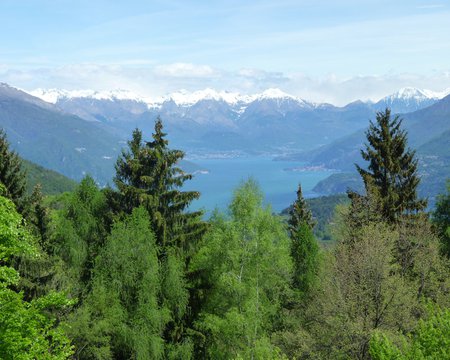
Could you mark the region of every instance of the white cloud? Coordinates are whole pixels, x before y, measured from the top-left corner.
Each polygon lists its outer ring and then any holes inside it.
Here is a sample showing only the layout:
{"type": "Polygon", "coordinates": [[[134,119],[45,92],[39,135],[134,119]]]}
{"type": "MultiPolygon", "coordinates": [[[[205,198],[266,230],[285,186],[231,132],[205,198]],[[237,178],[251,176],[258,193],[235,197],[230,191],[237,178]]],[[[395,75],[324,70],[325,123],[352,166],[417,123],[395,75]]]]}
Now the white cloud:
{"type": "Polygon", "coordinates": [[[199,78],[210,77],[219,75],[218,72],[211,67],[207,65],[197,65],[189,63],[175,63],[173,64],[163,65],[159,65],[155,67],[154,71],[155,75],[162,77],[168,77],[191,78],[199,78]]]}
{"type": "Polygon", "coordinates": [[[76,64],[52,68],[16,69],[0,66],[0,82],[6,82],[13,86],[29,90],[40,88],[57,88],[69,90],[90,89],[100,91],[119,89],[126,89],[148,97],[157,97],[183,89],[191,92],[211,88],[221,91],[238,92],[242,94],[252,94],[261,92],[269,88],[276,88],[309,101],[320,102],[327,102],[337,105],[343,105],[358,99],[365,100],[370,99],[375,101],[386,95],[394,92],[403,87],[410,86],[437,91],[450,88],[450,71],[436,71],[428,74],[392,73],[377,75],[363,75],[351,77],[344,77],[333,74],[319,77],[313,77],[300,73],[271,72],[258,69],[245,68],[234,71],[227,71],[209,66],[184,63],[175,63],[166,65],[150,66],[133,66],[90,64],[76,64]]]}

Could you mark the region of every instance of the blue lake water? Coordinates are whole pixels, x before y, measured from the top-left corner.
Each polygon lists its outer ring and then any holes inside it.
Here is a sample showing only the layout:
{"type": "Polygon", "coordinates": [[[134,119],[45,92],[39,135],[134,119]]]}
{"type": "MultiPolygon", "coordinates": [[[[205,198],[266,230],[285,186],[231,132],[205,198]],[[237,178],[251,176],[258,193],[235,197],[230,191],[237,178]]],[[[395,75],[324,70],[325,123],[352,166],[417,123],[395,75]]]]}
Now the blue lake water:
{"type": "Polygon", "coordinates": [[[295,171],[289,171],[285,169],[299,169],[305,165],[299,162],[283,161],[273,161],[271,157],[259,156],[212,159],[197,159],[191,160],[203,169],[208,170],[208,174],[197,173],[192,180],[185,183],[184,190],[196,190],[201,192],[201,198],[192,204],[192,209],[198,209],[202,208],[209,212],[215,208],[226,209],[232,197],[233,191],[241,182],[251,177],[257,181],[265,195],[265,202],[271,204],[273,210],[278,212],[287,207],[295,200],[298,184],[301,183],[303,192],[305,197],[318,196],[311,191],[317,183],[332,174],[330,170],[319,169],[295,171]]]}

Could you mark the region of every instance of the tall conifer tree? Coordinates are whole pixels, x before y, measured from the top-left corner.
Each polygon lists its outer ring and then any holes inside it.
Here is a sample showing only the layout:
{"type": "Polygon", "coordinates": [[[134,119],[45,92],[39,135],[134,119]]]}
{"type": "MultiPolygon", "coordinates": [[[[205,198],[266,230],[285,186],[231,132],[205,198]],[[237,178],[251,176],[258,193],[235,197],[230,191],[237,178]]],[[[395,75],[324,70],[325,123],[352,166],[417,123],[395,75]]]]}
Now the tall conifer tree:
{"type": "Polygon", "coordinates": [[[24,209],[24,198],[26,190],[26,174],[22,167],[21,160],[17,154],[9,148],[9,142],[7,141],[6,134],[3,129],[0,129],[0,182],[3,183],[6,188],[6,196],[14,202],[19,212],[22,213],[24,209]]]}
{"type": "Polygon", "coordinates": [[[397,116],[391,117],[391,111],[387,109],[376,114],[376,121],[371,123],[366,135],[368,142],[365,146],[365,150],[361,150],[362,158],[369,162],[367,170],[357,165],[357,169],[363,179],[367,193],[375,191],[381,203],[381,212],[386,221],[395,222],[401,214],[421,212],[426,206],[426,200],[418,198],[417,189],[420,181],[417,169],[417,160],[413,151],[407,147],[407,133],[401,129],[402,120],[397,116]]]}
{"type": "Polygon", "coordinates": [[[308,293],[315,281],[318,270],[319,262],[319,247],[317,241],[314,236],[312,230],[315,225],[311,212],[308,208],[302,193],[301,185],[299,185],[297,192],[297,198],[291,207],[290,213],[290,217],[288,221],[288,229],[291,240],[291,253],[294,263],[294,274],[293,279],[294,287],[299,290],[304,295],[308,293]]]}
{"type": "Polygon", "coordinates": [[[205,232],[205,225],[200,219],[202,212],[190,212],[186,211],[190,203],[199,197],[199,192],[193,191],[181,191],[180,189],[185,181],[191,179],[193,175],[185,173],[177,164],[185,156],[182,151],[169,149],[166,135],[163,131],[162,119],[158,118],[155,123],[155,130],[152,141],[145,142],[142,138],[142,132],[137,129],[133,132],[132,140],[128,142],[129,151],[123,151],[116,164],[116,176],[114,180],[119,192],[119,204],[127,213],[131,213],[132,209],[143,205],[149,213],[158,243],[162,246],[173,245],[188,250],[192,242],[205,232]]]}
{"type": "Polygon", "coordinates": [[[289,231],[291,235],[295,232],[302,223],[306,223],[312,230],[315,226],[315,222],[313,219],[312,214],[308,207],[304,198],[303,199],[301,184],[299,184],[297,192],[297,197],[292,205],[289,213],[290,217],[288,221],[289,231]]]}
{"type": "MultiPolygon", "coordinates": [[[[189,212],[188,207],[192,201],[198,198],[200,194],[195,191],[181,191],[184,182],[191,179],[192,175],[186,173],[178,166],[184,155],[182,151],[169,149],[166,135],[163,131],[162,121],[159,117],[155,123],[155,128],[152,141],[143,141],[142,132],[137,129],[133,132],[132,140],[128,142],[129,150],[123,151],[116,164],[116,176],[114,180],[118,189],[118,193],[110,192],[111,205],[119,212],[131,213],[133,209],[142,206],[147,210],[156,242],[159,249],[158,253],[162,268],[162,289],[160,302],[165,304],[170,313],[170,320],[166,323],[163,333],[163,337],[166,344],[166,354],[168,358],[188,358],[191,351],[191,343],[186,330],[192,323],[188,309],[189,296],[186,277],[186,267],[196,250],[197,243],[206,231],[206,223],[201,220],[202,211],[189,212]]],[[[191,304],[191,308],[196,307],[191,304]]]]}

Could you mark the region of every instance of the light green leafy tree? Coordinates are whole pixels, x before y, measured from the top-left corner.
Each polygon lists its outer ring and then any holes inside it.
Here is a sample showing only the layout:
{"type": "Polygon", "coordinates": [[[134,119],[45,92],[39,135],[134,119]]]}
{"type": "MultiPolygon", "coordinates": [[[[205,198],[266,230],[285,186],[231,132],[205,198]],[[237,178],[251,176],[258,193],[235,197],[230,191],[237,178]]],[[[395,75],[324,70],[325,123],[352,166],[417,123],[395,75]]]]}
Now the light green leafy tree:
{"type": "Polygon", "coordinates": [[[282,357],[279,349],[271,343],[270,337],[279,319],[283,296],[288,292],[292,274],[292,262],[290,256],[290,242],[284,226],[279,218],[272,215],[270,208],[262,208],[262,194],[253,180],[246,182],[235,191],[233,199],[229,207],[231,217],[227,218],[217,213],[211,218],[212,229],[206,236],[199,252],[194,258],[191,265],[191,271],[201,271],[209,277],[206,281],[210,287],[204,291],[205,303],[196,323],[197,335],[201,338],[197,356],[221,359],[244,358],[264,359],[282,357]]]}
{"type": "Polygon", "coordinates": [[[60,273],[59,281],[74,297],[82,299],[82,295],[88,291],[92,277],[92,271],[95,259],[103,245],[107,235],[108,227],[108,210],[105,196],[98,188],[93,179],[87,175],[81,182],[72,194],[63,200],[62,209],[53,215],[52,226],[54,230],[51,237],[50,250],[53,254],[60,257],[64,263],[64,269],[60,273]]]}
{"type": "MultiPolygon", "coordinates": [[[[20,279],[20,275],[15,269],[8,265],[12,257],[23,254],[30,256],[39,256],[33,239],[22,224],[23,219],[17,212],[13,202],[0,195],[0,314],[0,358],[8,360],[56,359],[54,360],[67,359],[72,353],[72,346],[60,327],[56,325],[55,319],[48,310],[69,306],[70,302],[61,293],[51,292],[45,296],[28,301],[23,301],[23,293],[15,291],[20,279]]],[[[0,193],[4,193],[5,188],[0,184],[0,193]]]]}
{"type": "MultiPolygon", "coordinates": [[[[181,291],[176,284],[163,284],[168,287],[163,290],[162,275],[163,270],[158,260],[158,249],[150,224],[147,211],[142,208],[138,208],[122,221],[115,224],[97,258],[93,274],[92,289],[81,307],[70,318],[69,329],[76,345],[76,357],[82,359],[157,359],[163,358],[165,353],[163,334],[164,327],[171,317],[170,310],[165,303],[161,303],[161,295],[163,291],[181,291]]],[[[184,309],[184,303],[178,304],[184,309]]]]}
{"type": "Polygon", "coordinates": [[[400,269],[394,260],[394,250],[399,234],[386,225],[381,223],[366,225],[358,229],[358,241],[339,240],[326,262],[328,264],[321,275],[321,286],[316,290],[307,306],[303,328],[308,334],[298,350],[297,356],[302,357],[313,354],[320,357],[338,359],[342,358],[369,359],[369,342],[374,331],[379,329],[393,331],[410,330],[415,322],[415,314],[419,308],[419,302],[414,285],[400,274],[400,269]]]}
{"type": "Polygon", "coordinates": [[[411,359],[418,360],[446,360],[450,359],[450,309],[435,309],[431,306],[430,316],[426,319],[420,320],[416,328],[406,336],[402,334],[395,334],[395,342],[390,339],[391,335],[380,332],[375,333],[370,343],[370,355],[373,360],[407,360],[411,359]]]}

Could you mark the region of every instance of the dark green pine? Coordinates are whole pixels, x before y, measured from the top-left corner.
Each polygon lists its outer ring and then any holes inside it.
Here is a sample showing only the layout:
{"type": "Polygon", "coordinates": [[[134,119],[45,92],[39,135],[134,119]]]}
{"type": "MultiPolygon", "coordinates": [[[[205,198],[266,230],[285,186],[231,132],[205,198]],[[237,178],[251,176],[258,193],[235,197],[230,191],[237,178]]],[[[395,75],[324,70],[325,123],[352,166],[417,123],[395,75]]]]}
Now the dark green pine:
{"type": "Polygon", "coordinates": [[[129,214],[135,208],[143,205],[149,213],[158,244],[162,246],[173,245],[188,251],[193,242],[201,236],[206,229],[205,223],[201,221],[202,211],[190,212],[186,210],[191,202],[200,196],[199,192],[193,191],[184,191],[180,190],[184,182],[191,179],[192,175],[185,172],[177,165],[184,156],[183,151],[169,149],[161,118],[158,118],[155,123],[155,130],[152,136],[153,140],[146,142],[142,140],[142,133],[139,129],[134,130],[132,140],[128,142],[129,150],[123,151],[116,164],[116,176],[114,180],[120,194],[120,207],[129,214]]]}
{"type": "Polygon", "coordinates": [[[384,218],[392,222],[397,220],[400,215],[421,212],[426,206],[426,200],[418,198],[417,190],[420,180],[417,169],[418,162],[413,151],[407,147],[407,133],[401,129],[402,120],[397,116],[391,117],[390,109],[376,113],[376,123],[371,122],[366,135],[368,143],[365,144],[365,149],[361,151],[362,158],[369,162],[367,170],[357,165],[357,169],[363,179],[367,193],[375,191],[380,201],[381,211],[384,218]]]}
{"type": "Polygon", "coordinates": [[[315,284],[319,265],[319,247],[317,241],[314,236],[312,230],[315,225],[312,215],[302,194],[300,183],[297,192],[297,197],[291,207],[290,213],[290,217],[288,221],[288,229],[291,240],[291,254],[294,264],[293,285],[295,289],[299,290],[302,296],[306,296],[315,284]]]}
{"type": "Polygon", "coordinates": [[[22,166],[21,160],[17,154],[9,148],[9,144],[6,137],[6,133],[0,128],[0,182],[6,187],[6,196],[12,200],[20,213],[24,213],[26,186],[26,173],[22,166]]]}
{"type": "Polygon", "coordinates": [[[290,216],[288,222],[288,229],[291,235],[295,233],[303,223],[307,224],[311,230],[315,227],[315,222],[313,219],[312,214],[308,207],[304,198],[303,199],[302,191],[300,183],[297,192],[297,197],[291,207],[289,214],[290,216]]]}

